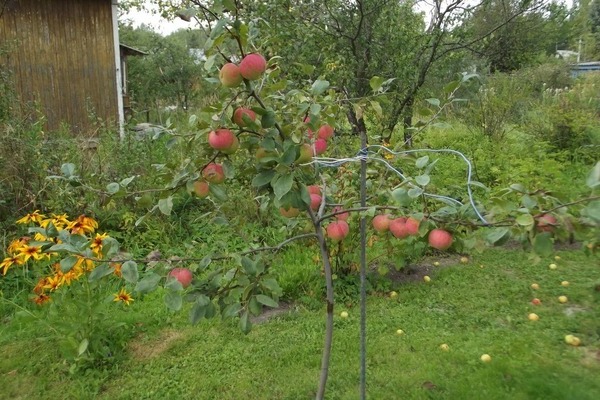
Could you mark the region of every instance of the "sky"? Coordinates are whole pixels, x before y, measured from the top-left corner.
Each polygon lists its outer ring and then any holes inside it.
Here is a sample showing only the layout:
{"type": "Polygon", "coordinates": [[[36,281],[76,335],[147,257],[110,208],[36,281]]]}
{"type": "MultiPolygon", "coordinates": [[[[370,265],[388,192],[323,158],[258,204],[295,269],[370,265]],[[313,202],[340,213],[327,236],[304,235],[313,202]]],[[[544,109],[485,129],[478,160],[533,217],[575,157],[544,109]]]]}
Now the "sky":
{"type": "Polygon", "coordinates": [[[149,25],[156,31],[163,35],[167,35],[179,29],[186,29],[190,27],[195,27],[195,23],[192,19],[190,23],[177,18],[171,21],[164,19],[159,15],[144,11],[133,11],[133,10],[128,13],[120,16],[119,20],[123,22],[127,20],[131,21],[134,27],[138,27],[142,24],[149,25]]]}

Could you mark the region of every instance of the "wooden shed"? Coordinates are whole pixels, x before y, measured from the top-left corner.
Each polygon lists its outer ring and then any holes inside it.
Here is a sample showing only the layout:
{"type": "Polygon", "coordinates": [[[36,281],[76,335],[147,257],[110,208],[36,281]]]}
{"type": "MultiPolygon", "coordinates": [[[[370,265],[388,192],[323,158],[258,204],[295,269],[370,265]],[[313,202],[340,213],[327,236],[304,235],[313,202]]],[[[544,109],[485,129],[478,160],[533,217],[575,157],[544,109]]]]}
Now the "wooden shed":
{"type": "Polygon", "coordinates": [[[68,124],[74,133],[92,135],[95,122],[99,120],[119,127],[122,135],[124,118],[122,90],[122,79],[117,17],[117,0],[0,0],[0,47],[8,50],[0,60],[3,68],[7,68],[12,77],[21,112],[28,112],[35,107],[46,117],[46,130],[56,130],[64,123],[68,124]]]}

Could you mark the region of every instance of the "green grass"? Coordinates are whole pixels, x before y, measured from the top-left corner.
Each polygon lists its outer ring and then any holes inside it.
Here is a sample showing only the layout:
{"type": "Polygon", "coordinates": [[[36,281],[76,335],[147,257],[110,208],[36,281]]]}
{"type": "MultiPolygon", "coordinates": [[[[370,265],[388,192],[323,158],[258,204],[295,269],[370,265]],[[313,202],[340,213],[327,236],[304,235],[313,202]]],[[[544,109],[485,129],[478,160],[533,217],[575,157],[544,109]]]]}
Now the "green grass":
{"type": "MultiPolygon", "coordinates": [[[[523,252],[502,250],[491,250],[465,264],[435,270],[430,283],[410,283],[397,286],[398,298],[393,300],[383,295],[371,294],[368,303],[368,396],[374,399],[600,399],[600,293],[594,289],[600,282],[598,258],[587,258],[577,252],[561,252],[557,270],[548,270],[549,259],[534,266],[523,252]],[[566,345],[563,339],[569,332],[581,338],[583,345],[577,348],[566,345]],[[536,322],[528,321],[527,314],[535,311],[541,318],[536,322]],[[560,304],[556,298],[564,293],[570,298],[568,304],[560,304]],[[479,358],[484,353],[492,355],[491,363],[482,363],[479,358]],[[542,306],[533,306],[530,302],[533,297],[541,298],[542,306]],[[438,347],[446,342],[451,349],[446,353],[438,347]],[[541,286],[537,292],[529,288],[534,281],[541,286]],[[559,285],[562,279],[571,282],[567,289],[559,285]],[[405,331],[403,336],[396,335],[397,328],[405,331]]],[[[204,321],[197,327],[187,326],[184,315],[168,316],[159,296],[151,296],[124,315],[132,321],[147,321],[147,325],[132,342],[126,360],[109,368],[69,376],[54,351],[51,343],[35,340],[27,327],[1,326],[0,398],[149,399],[308,399],[314,396],[319,371],[324,329],[324,311],[298,307],[289,313],[256,326],[248,336],[243,335],[233,322],[204,321]]],[[[327,399],[354,399],[358,397],[359,365],[358,337],[359,307],[348,308],[350,316],[346,321],[338,316],[344,305],[336,307],[333,353],[327,393],[327,399]]],[[[300,246],[283,255],[280,267],[289,292],[295,279],[314,279],[315,264],[295,253],[301,251],[300,246]]]]}

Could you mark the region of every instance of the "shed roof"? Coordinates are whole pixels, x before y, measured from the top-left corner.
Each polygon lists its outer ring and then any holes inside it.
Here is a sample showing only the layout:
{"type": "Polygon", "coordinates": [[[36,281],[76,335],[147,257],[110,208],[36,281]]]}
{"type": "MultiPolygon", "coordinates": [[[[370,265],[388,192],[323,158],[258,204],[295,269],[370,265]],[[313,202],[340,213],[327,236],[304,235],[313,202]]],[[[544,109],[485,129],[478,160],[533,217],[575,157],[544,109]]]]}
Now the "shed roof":
{"type": "Polygon", "coordinates": [[[126,56],[141,56],[148,55],[148,53],[142,51],[126,45],[121,43],[119,45],[121,53],[126,56]]]}

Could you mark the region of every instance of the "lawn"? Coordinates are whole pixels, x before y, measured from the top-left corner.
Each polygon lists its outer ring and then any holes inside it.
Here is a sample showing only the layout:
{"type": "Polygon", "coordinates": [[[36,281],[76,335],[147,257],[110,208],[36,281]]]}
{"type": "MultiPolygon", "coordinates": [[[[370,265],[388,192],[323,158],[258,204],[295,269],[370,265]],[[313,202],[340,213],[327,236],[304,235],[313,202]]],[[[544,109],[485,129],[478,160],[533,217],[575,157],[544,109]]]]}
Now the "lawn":
{"type": "MultiPolygon", "coordinates": [[[[372,293],[368,300],[368,347],[367,364],[368,398],[380,399],[600,399],[600,264],[598,258],[587,258],[578,251],[559,251],[560,260],[548,259],[534,266],[521,251],[491,249],[461,265],[456,258],[441,260],[443,267],[432,268],[433,258],[423,262],[431,268],[431,282],[415,281],[395,285],[398,298],[391,299],[388,293],[372,293]],[[582,345],[576,348],[565,343],[564,337],[572,333],[581,339],[582,345]],[[492,360],[486,364],[479,359],[482,354],[489,354],[492,360]],[[528,321],[528,314],[534,312],[540,317],[538,321],[528,321]],[[557,300],[562,294],[569,298],[564,304],[557,300]],[[538,297],[542,305],[532,305],[531,299],[538,297]],[[553,271],[547,267],[554,262],[559,267],[553,271]],[[534,282],[539,284],[538,291],[529,287],[534,282]],[[565,280],[570,284],[566,287],[560,285],[565,280]],[[439,347],[448,344],[447,352],[439,347]]],[[[69,375],[50,342],[33,339],[34,333],[25,325],[3,324],[0,329],[0,350],[4,356],[0,361],[0,398],[43,399],[308,399],[314,397],[319,371],[324,328],[324,310],[296,302],[285,312],[256,325],[250,334],[244,336],[233,322],[205,321],[195,327],[188,326],[184,314],[173,316],[166,312],[159,296],[155,295],[134,303],[123,318],[144,323],[130,342],[124,359],[108,367],[69,375]]],[[[333,353],[327,395],[327,399],[354,399],[358,397],[359,365],[358,337],[359,309],[339,304],[336,309],[333,353]],[[348,310],[349,316],[346,320],[338,314],[348,310]]],[[[282,255],[282,260],[292,260],[297,251],[297,264],[281,264],[282,277],[310,276],[315,264],[303,262],[299,246],[282,255]]]]}

